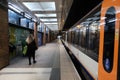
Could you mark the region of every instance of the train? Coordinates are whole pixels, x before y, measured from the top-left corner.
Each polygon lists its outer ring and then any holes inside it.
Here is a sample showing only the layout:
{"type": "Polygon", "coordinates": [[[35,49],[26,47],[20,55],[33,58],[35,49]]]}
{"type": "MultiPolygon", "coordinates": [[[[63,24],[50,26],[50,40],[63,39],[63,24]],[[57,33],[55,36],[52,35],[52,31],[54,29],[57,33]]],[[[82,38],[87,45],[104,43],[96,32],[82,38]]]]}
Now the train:
{"type": "Polygon", "coordinates": [[[101,3],[94,8],[87,14],[77,22],[68,30],[62,35],[65,46],[71,51],[73,56],[75,56],[75,57],[79,63],[80,66],[82,74],[83,72],[84,80],[120,80],[120,0],[103,0],[101,3]]]}

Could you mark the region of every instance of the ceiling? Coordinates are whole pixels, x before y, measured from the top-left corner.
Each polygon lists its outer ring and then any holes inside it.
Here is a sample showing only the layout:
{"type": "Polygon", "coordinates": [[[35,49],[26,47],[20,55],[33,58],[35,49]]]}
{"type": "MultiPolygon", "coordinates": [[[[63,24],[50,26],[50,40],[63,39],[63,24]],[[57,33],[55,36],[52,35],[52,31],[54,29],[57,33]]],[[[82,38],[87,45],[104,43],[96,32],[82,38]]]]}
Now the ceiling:
{"type": "Polygon", "coordinates": [[[54,31],[58,30],[60,29],[61,19],[62,4],[62,0],[9,0],[9,4],[16,5],[13,7],[17,7],[17,9],[20,8],[18,9],[26,13],[32,17],[34,19],[40,20],[42,22],[50,29],[54,31]]]}
{"type": "Polygon", "coordinates": [[[72,0],[7,0],[11,3],[15,5],[20,7],[20,8],[24,10],[24,12],[33,17],[31,18],[33,19],[37,19],[44,23],[48,28],[54,31],[57,31],[62,29],[63,30],[67,30],[71,27],[78,21],[82,18],[96,6],[103,1],[101,0],[73,0],[72,5],[68,7],[70,8],[69,9],[65,6],[67,6],[70,4],[66,3],[66,5],[63,5],[65,1],[67,2],[71,2],[72,0]],[[62,23],[63,18],[65,18],[64,21],[64,23],[62,23]],[[68,14],[66,17],[65,14],[68,13],[68,14]],[[60,25],[63,24],[62,26],[60,25]]]}
{"type": "Polygon", "coordinates": [[[88,13],[95,7],[104,0],[73,0],[73,3],[69,12],[69,14],[67,18],[63,27],[63,30],[67,30],[71,27],[76,23],[78,22],[76,21],[78,21],[82,18],[88,13]]]}

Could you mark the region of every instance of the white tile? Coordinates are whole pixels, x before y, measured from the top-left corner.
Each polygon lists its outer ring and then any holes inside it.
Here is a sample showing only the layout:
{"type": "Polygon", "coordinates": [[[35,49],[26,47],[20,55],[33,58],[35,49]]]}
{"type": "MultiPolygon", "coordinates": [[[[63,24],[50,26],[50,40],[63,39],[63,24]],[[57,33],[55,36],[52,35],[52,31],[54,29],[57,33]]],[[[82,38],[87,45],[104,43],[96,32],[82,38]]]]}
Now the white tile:
{"type": "Polygon", "coordinates": [[[0,80],[49,80],[52,68],[5,68],[1,70],[0,73],[0,80]]]}
{"type": "Polygon", "coordinates": [[[46,74],[47,75],[43,74],[45,75],[35,74],[4,74],[6,75],[1,75],[0,78],[0,80],[49,80],[50,75],[46,74]]]}
{"type": "Polygon", "coordinates": [[[51,68],[5,68],[1,70],[0,73],[5,72],[50,72],[51,70],[51,68]]]}

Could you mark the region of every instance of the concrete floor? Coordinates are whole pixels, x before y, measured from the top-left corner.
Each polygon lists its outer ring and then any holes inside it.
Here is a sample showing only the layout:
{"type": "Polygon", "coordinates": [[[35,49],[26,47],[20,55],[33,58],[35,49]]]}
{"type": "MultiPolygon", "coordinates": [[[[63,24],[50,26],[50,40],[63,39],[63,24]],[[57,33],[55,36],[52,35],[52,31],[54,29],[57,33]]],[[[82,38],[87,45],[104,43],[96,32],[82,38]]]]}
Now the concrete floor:
{"type": "Polygon", "coordinates": [[[0,73],[0,80],[81,80],[80,77],[77,72],[72,62],[65,49],[60,40],[57,40],[57,41],[50,43],[47,44],[38,48],[38,50],[36,52],[36,59],[37,63],[33,64],[32,62],[32,65],[28,65],[28,58],[26,57],[21,56],[17,57],[12,60],[11,59],[10,65],[9,65],[1,70],[0,73]]]}
{"type": "Polygon", "coordinates": [[[9,66],[6,67],[0,71],[0,80],[60,80],[60,55],[59,50],[58,43],[54,42],[56,43],[52,42],[54,43],[50,43],[40,47],[38,49],[36,52],[36,59],[37,63],[30,65],[28,65],[28,59],[27,57],[23,57],[21,56],[17,57],[11,61],[9,66]]]}

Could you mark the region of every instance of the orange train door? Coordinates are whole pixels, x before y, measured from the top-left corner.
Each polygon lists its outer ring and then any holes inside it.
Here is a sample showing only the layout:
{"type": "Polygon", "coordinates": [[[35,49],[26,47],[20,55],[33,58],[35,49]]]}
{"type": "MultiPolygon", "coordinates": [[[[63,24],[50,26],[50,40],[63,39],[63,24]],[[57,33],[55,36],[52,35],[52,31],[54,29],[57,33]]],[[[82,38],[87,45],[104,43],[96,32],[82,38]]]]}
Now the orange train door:
{"type": "Polygon", "coordinates": [[[119,22],[120,18],[119,14],[120,12],[120,0],[104,0],[102,4],[101,14],[100,27],[100,44],[99,48],[100,46],[99,53],[98,74],[98,80],[120,80],[118,76],[119,70],[118,64],[118,60],[120,57],[118,59],[118,50],[119,50],[118,48],[119,44],[118,46],[119,40],[119,34],[120,20],[119,22]]]}

